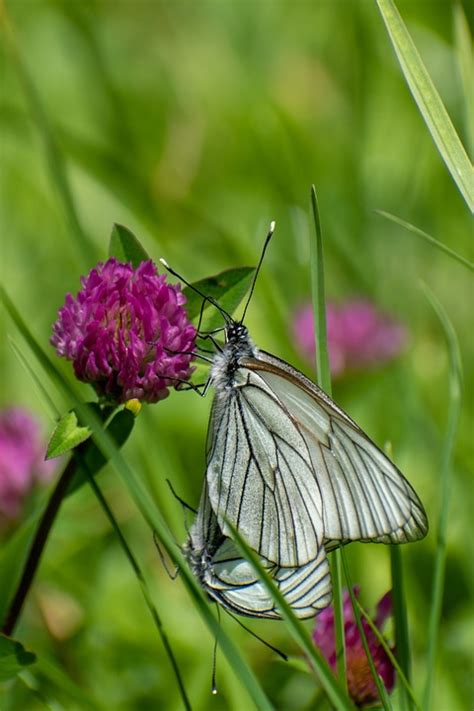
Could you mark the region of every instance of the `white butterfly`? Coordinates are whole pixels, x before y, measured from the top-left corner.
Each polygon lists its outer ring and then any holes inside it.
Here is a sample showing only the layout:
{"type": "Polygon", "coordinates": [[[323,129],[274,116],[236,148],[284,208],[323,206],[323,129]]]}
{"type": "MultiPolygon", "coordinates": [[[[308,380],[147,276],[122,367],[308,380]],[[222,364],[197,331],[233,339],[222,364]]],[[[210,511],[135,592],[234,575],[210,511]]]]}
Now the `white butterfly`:
{"type": "Polygon", "coordinates": [[[323,545],[330,548],[339,543],[357,540],[388,543],[405,543],[425,537],[428,529],[427,518],[419,498],[403,475],[346,413],[342,410],[316,385],[288,363],[255,348],[243,324],[233,322],[226,327],[226,343],[221,353],[215,355],[210,378],[215,390],[208,435],[206,475],[210,502],[224,535],[230,535],[228,522],[238,529],[251,547],[263,557],[281,567],[303,566],[317,557],[323,545]]]}
{"type": "MultiPolygon", "coordinates": [[[[350,541],[402,543],[418,540],[427,534],[428,523],[422,504],[412,487],[398,469],[349,416],[321,389],[290,364],[256,348],[242,322],[249,302],[249,297],[241,321],[235,321],[214,302],[226,320],[224,345],[213,358],[209,382],[215,389],[207,440],[207,496],[219,530],[226,539],[232,534],[228,523],[238,529],[249,545],[269,564],[274,564],[279,576],[283,568],[295,569],[315,562],[331,548],[350,541]]],[[[212,518],[203,510],[204,523],[196,526],[192,548],[205,552],[209,566],[200,565],[200,573],[222,580],[216,552],[226,554],[231,543],[222,544],[219,538],[207,531],[212,518]]],[[[244,566],[244,578],[251,587],[258,583],[252,571],[244,566]]],[[[274,227],[272,223],[256,272],[250,295],[274,227]]]]}
{"type": "MultiPolygon", "coordinates": [[[[241,556],[235,543],[229,538],[223,535],[208,499],[207,485],[205,483],[197,515],[189,532],[189,537],[184,549],[185,556],[201,585],[211,598],[232,612],[242,615],[272,619],[281,619],[280,614],[267,590],[256,574],[251,564],[241,556]]],[[[297,617],[302,619],[312,617],[331,602],[331,582],[328,562],[324,549],[321,548],[316,558],[305,566],[282,568],[260,557],[260,562],[276,584],[297,617]]]]}

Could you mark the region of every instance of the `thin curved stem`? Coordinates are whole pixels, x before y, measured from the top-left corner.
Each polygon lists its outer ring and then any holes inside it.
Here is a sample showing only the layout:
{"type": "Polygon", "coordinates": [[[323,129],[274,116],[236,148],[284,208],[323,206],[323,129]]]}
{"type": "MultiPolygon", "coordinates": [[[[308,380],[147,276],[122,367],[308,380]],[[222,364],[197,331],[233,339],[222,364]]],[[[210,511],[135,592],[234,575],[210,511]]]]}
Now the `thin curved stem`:
{"type": "MultiPolygon", "coordinates": [[[[24,566],[22,575],[2,626],[1,631],[9,637],[14,630],[31,586],[50,532],[64,497],[76,471],[77,465],[76,459],[72,457],[60,477],[52,493],[40,521],[33,540],[24,566]]],[[[86,443],[78,447],[83,448],[86,443]]]]}

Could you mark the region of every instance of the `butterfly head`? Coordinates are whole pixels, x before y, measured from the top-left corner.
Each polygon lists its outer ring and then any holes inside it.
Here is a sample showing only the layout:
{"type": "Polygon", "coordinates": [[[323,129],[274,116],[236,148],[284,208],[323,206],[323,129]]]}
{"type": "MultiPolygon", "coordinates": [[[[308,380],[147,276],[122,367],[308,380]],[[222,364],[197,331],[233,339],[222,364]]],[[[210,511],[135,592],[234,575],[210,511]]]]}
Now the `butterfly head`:
{"type": "Polygon", "coordinates": [[[236,345],[243,345],[247,344],[249,340],[249,336],[247,327],[240,322],[233,321],[226,327],[226,338],[227,342],[236,345]]]}

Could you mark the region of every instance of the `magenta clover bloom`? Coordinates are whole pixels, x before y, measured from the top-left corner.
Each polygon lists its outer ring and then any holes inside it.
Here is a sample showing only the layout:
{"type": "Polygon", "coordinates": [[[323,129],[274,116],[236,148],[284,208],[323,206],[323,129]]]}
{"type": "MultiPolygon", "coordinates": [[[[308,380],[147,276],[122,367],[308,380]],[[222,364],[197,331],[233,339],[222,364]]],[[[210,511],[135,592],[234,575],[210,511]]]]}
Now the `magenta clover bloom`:
{"type": "Polygon", "coordinates": [[[59,355],[72,360],[77,379],[92,384],[101,398],[115,402],[125,402],[133,398],[151,403],[165,398],[169,393],[168,388],[190,377],[196,333],[183,307],[186,301],[180,286],[167,284],[165,275],[158,275],[152,260],[142,262],[137,268],[110,258],[105,264],[99,263],[81,282],[82,287],[75,298],[69,293],[54,325],[51,341],[59,355]]]}
{"type": "MultiPolygon", "coordinates": [[[[389,361],[401,353],[407,342],[407,333],[405,327],[380,311],[368,301],[354,300],[341,305],[328,302],[327,307],[327,332],[330,366],[333,376],[338,376],[349,370],[365,368],[389,361]]],[[[296,312],[293,324],[293,333],[298,348],[304,357],[314,361],[315,350],[313,307],[309,304],[299,308],[296,312]]]]}
{"type": "Polygon", "coordinates": [[[47,482],[55,466],[52,462],[45,462],[46,443],[41,438],[39,423],[28,411],[18,407],[12,407],[1,411],[0,416],[0,530],[4,529],[7,524],[18,518],[21,513],[25,499],[37,483],[47,482]]]}
{"type": "MultiPolygon", "coordinates": [[[[378,690],[372,675],[355,619],[349,594],[346,589],[343,594],[343,613],[346,649],[346,670],[348,690],[353,701],[361,707],[379,700],[378,690]]],[[[334,608],[330,606],[319,614],[313,634],[313,639],[327,660],[331,668],[336,671],[335,631],[334,626],[334,608]]],[[[375,667],[385,687],[389,693],[393,690],[395,679],[395,670],[387,654],[365,619],[361,620],[375,667]]],[[[382,597],[377,606],[374,622],[378,629],[381,629],[386,619],[391,616],[392,608],[392,602],[391,591],[382,597]]],[[[360,588],[354,587],[354,593],[358,596],[360,588]]]]}

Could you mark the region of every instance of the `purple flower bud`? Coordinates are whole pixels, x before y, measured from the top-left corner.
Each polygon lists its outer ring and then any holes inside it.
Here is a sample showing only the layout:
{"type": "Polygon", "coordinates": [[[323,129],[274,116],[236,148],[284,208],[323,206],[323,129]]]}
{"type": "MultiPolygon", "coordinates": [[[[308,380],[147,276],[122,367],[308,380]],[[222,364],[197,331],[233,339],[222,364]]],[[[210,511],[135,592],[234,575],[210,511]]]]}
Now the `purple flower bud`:
{"type": "MultiPolygon", "coordinates": [[[[346,650],[346,671],[349,695],[358,706],[364,706],[379,700],[378,690],[372,675],[355,619],[349,594],[347,590],[343,594],[343,615],[346,650]]],[[[336,672],[336,654],[335,643],[334,610],[331,605],[318,615],[312,638],[327,660],[332,669],[336,672]]],[[[395,679],[395,670],[387,654],[366,620],[362,618],[362,624],[375,667],[385,687],[389,693],[393,690],[395,679]]],[[[378,602],[375,621],[377,628],[381,629],[386,619],[391,615],[392,609],[391,593],[389,592],[378,602]]],[[[359,587],[354,587],[355,596],[359,596],[359,587]]]]}
{"type": "Polygon", "coordinates": [[[195,344],[196,330],[189,321],[184,306],[186,300],[179,285],[166,284],[166,275],[158,275],[152,261],[144,261],[136,269],[111,257],[105,264],[100,263],[87,276],[81,279],[82,288],[75,298],[69,293],[54,325],[51,341],[59,355],[72,361],[77,379],[93,384],[100,397],[115,402],[125,402],[133,398],[152,403],[167,397],[169,387],[189,378],[193,370],[190,365],[195,344]]]}
{"type": "MultiPolygon", "coordinates": [[[[353,300],[339,306],[332,303],[327,303],[327,334],[330,365],[332,374],[336,377],[349,370],[366,368],[389,361],[399,355],[403,350],[407,341],[407,333],[405,327],[378,310],[369,301],[353,300]]],[[[314,361],[315,350],[314,323],[312,306],[308,304],[297,310],[293,324],[293,333],[298,348],[304,357],[314,361]]]]}
{"type": "Polygon", "coordinates": [[[45,462],[46,443],[41,438],[39,425],[33,416],[24,409],[13,407],[0,412],[0,530],[4,529],[7,524],[15,520],[21,513],[25,499],[37,483],[47,481],[55,466],[54,462],[45,462]]]}

